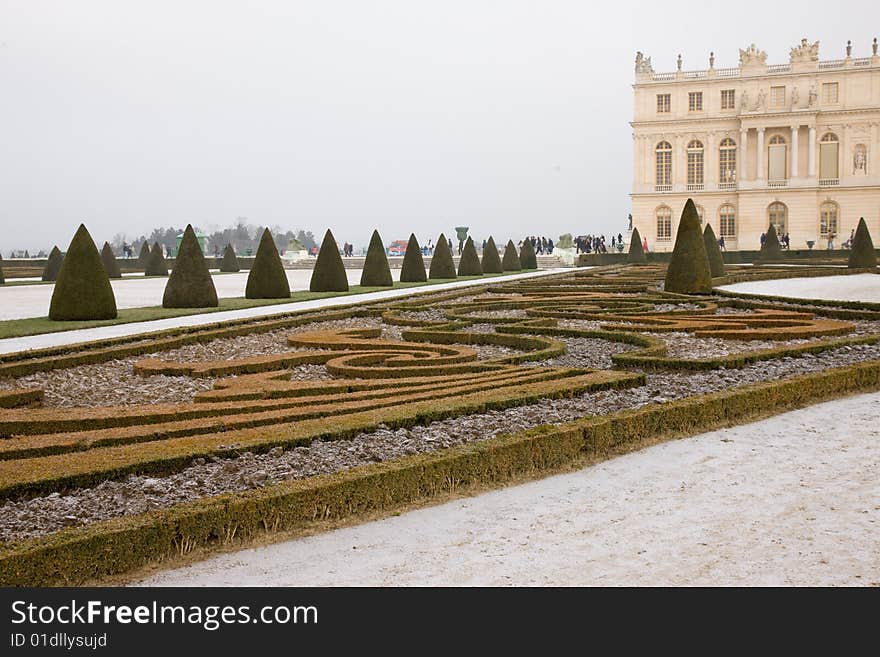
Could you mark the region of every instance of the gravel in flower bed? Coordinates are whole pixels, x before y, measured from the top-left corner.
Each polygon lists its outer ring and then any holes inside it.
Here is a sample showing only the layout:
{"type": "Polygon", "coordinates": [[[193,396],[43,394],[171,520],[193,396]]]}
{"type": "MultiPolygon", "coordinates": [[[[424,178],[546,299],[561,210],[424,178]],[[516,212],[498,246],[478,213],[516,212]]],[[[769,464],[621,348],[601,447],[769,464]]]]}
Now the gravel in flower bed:
{"type": "Polygon", "coordinates": [[[525,309],[507,309],[505,310],[491,310],[493,311],[478,310],[468,314],[476,317],[497,318],[505,319],[510,318],[527,318],[527,313],[525,309]]]}
{"type": "Polygon", "coordinates": [[[677,311],[693,311],[702,309],[701,305],[690,303],[667,303],[663,304],[655,304],[652,312],[661,312],[663,313],[677,311]]]}
{"type": "Polygon", "coordinates": [[[564,367],[598,369],[613,369],[612,354],[630,351],[640,348],[634,345],[595,338],[583,338],[554,336],[553,339],[562,342],[566,345],[566,353],[555,357],[539,361],[531,361],[521,364],[526,367],[564,367]]]}
{"type": "Polygon", "coordinates": [[[665,342],[667,346],[667,353],[668,357],[684,358],[692,360],[715,357],[774,348],[804,344],[814,341],[810,339],[796,339],[775,341],[769,340],[734,340],[715,338],[699,338],[690,333],[682,332],[645,333],[644,334],[665,342]]]}
{"type": "Polygon", "coordinates": [[[397,313],[401,318],[405,319],[423,321],[448,321],[443,310],[432,309],[431,310],[413,311],[401,311],[397,313]]]}
{"type": "Polygon", "coordinates": [[[470,325],[463,329],[465,332],[476,333],[492,333],[496,332],[495,325],[487,323],[476,323],[471,325],[470,325]]]}
{"type": "Polygon", "coordinates": [[[129,476],[121,480],[104,482],[94,487],[75,490],[66,495],[53,494],[30,499],[9,500],[0,505],[0,541],[20,540],[53,532],[67,526],[87,524],[119,516],[140,513],[226,492],[253,489],[284,481],[344,470],[356,466],[488,439],[498,434],[519,431],[545,424],[558,424],[589,416],[596,416],[760,382],[829,369],[880,358],[880,345],[856,345],[818,354],[765,361],[739,369],[692,373],[648,373],[646,385],[634,389],[600,391],[566,399],[548,399],[524,406],[448,419],[406,429],[380,428],[376,431],[359,434],[350,440],[314,441],[311,445],[284,451],[280,447],[260,456],[249,453],[227,459],[197,460],[189,467],[175,474],[164,477],[129,476]]]}

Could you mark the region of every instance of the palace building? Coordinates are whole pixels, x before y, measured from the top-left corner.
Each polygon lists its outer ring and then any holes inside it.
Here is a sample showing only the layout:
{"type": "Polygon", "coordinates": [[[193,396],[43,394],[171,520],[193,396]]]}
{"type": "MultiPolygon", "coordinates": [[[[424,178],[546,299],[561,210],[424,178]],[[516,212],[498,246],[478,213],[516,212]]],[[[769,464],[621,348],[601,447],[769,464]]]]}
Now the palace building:
{"type": "Polygon", "coordinates": [[[848,42],[845,59],[819,60],[819,43],[802,42],[791,49],[789,64],[768,65],[766,53],[753,46],[741,51],[738,68],[714,68],[714,53],[706,70],[684,71],[680,54],[676,72],[654,73],[650,58],[638,52],[635,67],[633,136],[634,160],[632,199],[633,223],[653,251],[671,251],[684,202],[693,197],[703,221],[710,222],[717,236],[723,236],[727,250],[758,250],[761,236],[772,222],[781,236],[788,232],[792,249],[806,249],[811,241],[818,248],[826,248],[830,238],[837,249],[864,216],[873,236],[880,236],[880,58],[875,37],[870,57],[854,58],[848,42]]]}

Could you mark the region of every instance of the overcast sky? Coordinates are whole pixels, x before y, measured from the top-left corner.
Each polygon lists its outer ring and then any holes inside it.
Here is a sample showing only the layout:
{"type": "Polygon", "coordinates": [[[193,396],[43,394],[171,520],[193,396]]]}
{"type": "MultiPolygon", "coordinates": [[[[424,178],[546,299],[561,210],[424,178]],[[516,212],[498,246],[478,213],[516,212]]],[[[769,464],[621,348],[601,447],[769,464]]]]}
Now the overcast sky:
{"type": "Polygon", "coordinates": [[[682,52],[685,69],[706,68],[710,49],[716,52],[716,67],[737,66],[738,49],[754,41],[769,53],[770,63],[787,63],[789,48],[803,36],[821,41],[821,59],[842,58],[846,39],[853,39],[855,57],[870,55],[870,41],[880,29],[880,2],[847,2],[846,20],[828,3],[727,1],[597,4],[580,1],[459,0],[218,2],[0,0],[0,250],[65,246],[81,220],[99,244],[121,232],[132,238],[158,225],[224,227],[245,215],[251,223],[310,229],[318,234],[330,226],[339,240],[364,244],[375,226],[387,241],[406,238],[413,229],[422,240],[464,224],[477,237],[623,231],[629,209],[633,62],[636,49],[652,57],[656,71],[674,70],[677,53],[682,52]]]}

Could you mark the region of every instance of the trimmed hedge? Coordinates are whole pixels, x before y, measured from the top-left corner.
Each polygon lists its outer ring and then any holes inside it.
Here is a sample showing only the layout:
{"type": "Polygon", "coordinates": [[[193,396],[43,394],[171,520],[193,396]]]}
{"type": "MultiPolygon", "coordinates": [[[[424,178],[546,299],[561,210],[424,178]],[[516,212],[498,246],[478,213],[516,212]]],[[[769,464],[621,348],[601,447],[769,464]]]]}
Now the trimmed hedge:
{"type": "Polygon", "coordinates": [[[105,241],[101,253],[102,262],[109,278],[114,279],[120,279],[122,276],[118,262],[109,243],[105,241]]]}
{"type": "Polygon", "coordinates": [[[250,299],[267,299],[290,298],[290,292],[289,283],[274,241],[270,231],[267,227],[262,235],[253,264],[249,272],[246,285],[245,298],[250,299]]]}
{"type": "Polygon", "coordinates": [[[420,246],[414,233],[411,233],[403,260],[400,276],[400,282],[427,282],[427,274],[420,246]]]}
{"type": "Polygon", "coordinates": [[[468,237],[465,243],[459,263],[458,272],[458,276],[478,276],[483,274],[482,266],[474,245],[472,238],[468,237]]]}
{"type": "Polygon", "coordinates": [[[848,268],[876,268],[877,264],[877,255],[866,223],[864,217],[861,217],[854,236],[848,261],[848,268]]]}
{"type": "Polygon", "coordinates": [[[145,269],[145,276],[168,276],[168,269],[166,260],[165,260],[162,247],[156,242],[154,242],[145,269]]]}
{"type": "Polygon", "coordinates": [[[519,255],[520,266],[522,270],[533,270],[538,268],[535,251],[533,246],[528,238],[524,238],[519,255]]]}
{"type": "Polygon", "coordinates": [[[513,271],[521,271],[522,269],[519,256],[515,245],[511,238],[506,245],[502,261],[502,267],[504,272],[513,271]]]}
{"type": "Polygon", "coordinates": [[[665,278],[665,291],[686,294],[703,294],[711,292],[712,287],[710,267],[700,224],[699,216],[693,201],[690,197],[684,206],[677,232],[673,252],[665,278]]]}
{"type": "Polygon", "coordinates": [[[482,254],[481,267],[483,273],[488,274],[494,273],[499,274],[504,271],[501,259],[496,245],[492,236],[489,236],[482,254]]]}
{"type": "Polygon", "coordinates": [[[192,225],[188,224],[184,232],[173,268],[164,291],[162,304],[164,308],[194,308],[219,307],[219,302],[214,283],[192,225]]]}
{"type": "Polygon", "coordinates": [[[70,243],[55,284],[49,308],[49,318],[56,321],[75,320],[93,320],[112,319],[117,316],[115,297],[108,276],[97,248],[85,226],[81,224],[70,243]]]}
{"type": "Polygon", "coordinates": [[[449,248],[447,239],[442,232],[438,239],[431,261],[428,278],[432,280],[441,279],[452,279],[457,278],[456,270],[452,254],[449,248]]]}
{"type": "Polygon", "coordinates": [[[220,264],[219,271],[226,273],[240,272],[240,265],[234,249],[231,244],[227,244],[225,248],[223,257],[220,264]]]}
{"type": "Polygon", "coordinates": [[[761,247],[759,255],[760,260],[778,260],[782,258],[782,250],[775,227],[771,224],[765,234],[765,240],[761,247]]]}
{"type": "Polygon", "coordinates": [[[150,247],[147,241],[144,241],[137,260],[137,264],[139,268],[146,270],[149,262],[151,251],[150,247]]]}
{"type": "Polygon", "coordinates": [[[0,255],[0,285],[5,284],[5,277],[2,264],[3,262],[2,255],[0,255]]]}
{"type": "Polygon", "coordinates": [[[630,246],[627,258],[627,262],[633,264],[640,264],[645,263],[647,259],[642,242],[642,240],[637,227],[634,227],[630,239],[630,246]]]}
{"type": "Polygon", "coordinates": [[[712,278],[720,277],[725,275],[725,267],[722,253],[715,234],[710,224],[707,221],[703,234],[704,242],[710,267],[710,271],[712,278]]]}
{"type": "Polygon", "coordinates": [[[337,244],[331,231],[327,229],[314,266],[310,282],[310,292],[347,292],[349,288],[345,267],[337,244]]]}
{"type": "Polygon", "coordinates": [[[60,272],[64,257],[56,244],[51,251],[42,274],[42,280],[45,282],[52,281],[56,281],[60,272]]]}
{"type": "Polygon", "coordinates": [[[393,286],[393,280],[386,254],[384,245],[378,231],[374,229],[370,241],[361,276],[360,285],[366,287],[389,287],[393,286]]]}

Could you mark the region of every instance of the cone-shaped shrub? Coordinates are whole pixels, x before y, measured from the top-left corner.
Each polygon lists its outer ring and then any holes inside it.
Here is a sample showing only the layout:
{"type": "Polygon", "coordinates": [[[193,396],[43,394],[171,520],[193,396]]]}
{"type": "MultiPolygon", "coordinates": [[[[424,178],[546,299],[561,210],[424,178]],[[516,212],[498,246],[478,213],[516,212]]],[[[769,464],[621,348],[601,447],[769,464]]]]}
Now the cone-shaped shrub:
{"type": "Polygon", "coordinates": [[[403,260],[400,278],[400,282],[427,282],[427,274],[420,246],[415,235],[411,234],[403,260]]]}
{"type": "Polygon", "coordinates": [[[148,264],[151,252],[149,245],[146,240],[142,245],[137,261],[138,268],[145,270],[148,264]]]}
{"type": "Polygon", "coordinates": [[[519,256],[517,252],[516,247],[512,240],[509,240],[506,246],[502,261],[502,265],[503,271],[519,271],[522,269],[519,256]]]}
{"type": "Polygon", "coordinates": [[[481,264],[482,272],[487,274],[492,273],[502,273],[503,269],[502,262],[496,245],[492,236],[490,236],[487,241],[483,252],[481,264]]]}
{"type": "MultiPolygon", "coordinates": [[[[393,280],[382,240],[377,230],[373,230],[364,264],[360,281],[361,286],[373,286],[388,287],[393,286],[393,280]]],[[[345,273],[343,268],[343,277],[345,273]]]]}
{"type": "Polygon", "coordinates": [[[240,266],[235,252],[231,244],[227,244],[221,263],[219,268],[221,272],[240,272],[240,266]]]}
{"type": "Polygon", "coordinates": [[[101,257],[105,270],[107,273],[109,278],[116,279],[122,278],[120,268],[112,249],[108,242],[105,242],[101,252],[101,257]]]}
{"type": "Polygon", "coordinates": [[[644,249],[641,237],[637,228],[633,228],[632,234],[630,238],[630,244],[627,258],[627,262],[635,264],[641,263],[645,263],[647,259],[644,249]]]}
{"type": "Polygon", "coordinates": [[[473,276],[482,275],[483,271],[472,238],[468,237],[463,248],[458,267],[458,276],[473,276]]]}
{"type": "Polygon", "coordinates": [[[286,298],[290,297],[289,283],[274,241],[270,231],[267,227],[262,234],[255,258],[247,280],[245,297],[249,299],[276,298],[286,298]]]}
{"type": "Polygon", "coordinates": [[[449,250],[448,241],[442,232],[438,239],[431,262],[428,279],[449,279],[457,277],[456,271],[451,251],[449,250]]]}
{"type": "Polygon", "coordinates": [[[214,283],[194,230],[191,225],[187,225],[182,238],[171,274],[166,285],[162,304],[164,308],[196,308],[217,307],[219,303],[214,283]]]}
{"type": "Polygon", "coordinates": [[[0,255],[0,285],[6,284],[5,283],[5,278],[2,265],[2,255],[0,255]]]}
{"type": "Polygon", "coordinates": [[[848,268],[873,268],[877,266],[877,256],[865,219],[861,217],[854,236],[848,263],[848,268]]]}
{"type": "Polygon", "coordinates": [[[524,239],[522,247],[521,246],[519,257],[521,269],[537,269],[537,264],[535,250],[529,239],[524,239]]]}
{"type": "Polygon", "coordinates": [[[60,272],[63,263],[64,257],[57,246],[54,246],[48,258],[47,263],[42,274],[42,281],[56,281],[60,272]]]}
{"type": "Polygon", "coordinates": [[[150,253],[145,269],[145,276],[168,276],[168,269],[166,260],[165,260],[162,247],[155,241],[150,253]]]}
{"type": "Polygon", "coordinates": [[[688,199],[683,210],[677,232],[673,253],[666,273],[665,290],[669,292],[688,294],[710,293],[711,289],[711,273],[698,213],[692,199],[688,199]]]}
{"type": "Polygon", "coordinates": [[[710,267],[710,272],[712,277],[720,277],[725,275],[725,268],[722,253],[715,234],[710,224],[707,222],[703,234],[704,242],[710,267]]]}
{"type": "Polygon", "coordinates": [[[49,309],[49,318],[53,320],[99,320],[116,318],[117,314],[116,302],[110,281],[97,248],[86,228],[82,223],[70,243],[54,288],[49,309]]]}
{"type": "Polygon", "coordinates": [[[782,258],[782,250],[775,227],[771,223],[765,235],[765,240],[760,250],[759,258],[763,260],[778,260],[782,258]]]}
{"type": "Polygon", "coordinates": [[[310,292],[347,292],[349,288],[345,269],[337,243],[330,230],[328,228],[322,242],[313,271],[310,284],[310,292]]]}

